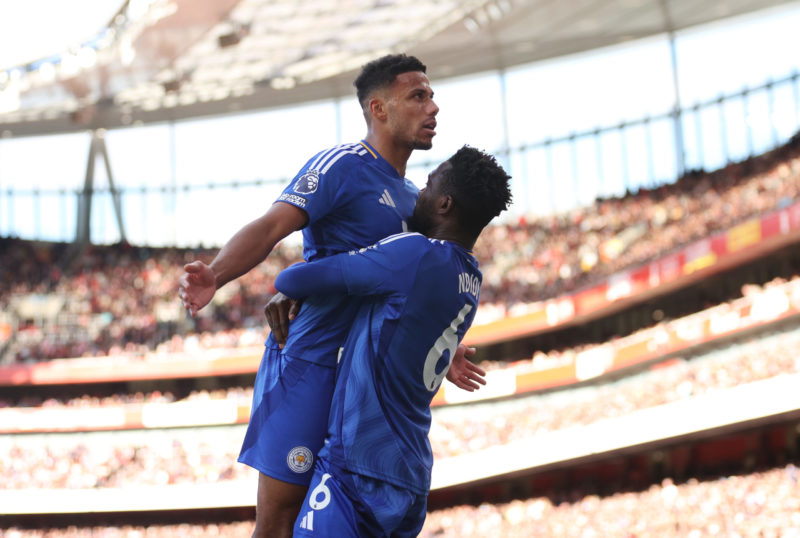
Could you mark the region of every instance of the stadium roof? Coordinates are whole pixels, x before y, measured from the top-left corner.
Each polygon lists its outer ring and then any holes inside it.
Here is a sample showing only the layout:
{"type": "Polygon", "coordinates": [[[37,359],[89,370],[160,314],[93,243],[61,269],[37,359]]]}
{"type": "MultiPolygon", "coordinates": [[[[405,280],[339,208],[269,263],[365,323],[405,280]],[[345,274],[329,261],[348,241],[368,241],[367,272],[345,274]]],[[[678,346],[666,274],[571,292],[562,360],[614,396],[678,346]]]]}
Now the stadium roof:
{"type": "MultiPolygon", "coordinates": [[[[463,75],[561,56],[685,28],[790,2],[781,0],[569,0],[275,0],[129,0],[113,3],[115,12],[82,42],[66,43],[14,67],[0,66],[0,135],[19,136],[121,126],[286,105],[353,94],[351,81],[361,63],[385,53],[402,51],[417,55],[428,65],[431,79],[463,75]]],[[[37,26],[37,21],[19,21],[19,25],[37,26]]],[[[0,49],[14,45],[0,41],[0,49]]]]}

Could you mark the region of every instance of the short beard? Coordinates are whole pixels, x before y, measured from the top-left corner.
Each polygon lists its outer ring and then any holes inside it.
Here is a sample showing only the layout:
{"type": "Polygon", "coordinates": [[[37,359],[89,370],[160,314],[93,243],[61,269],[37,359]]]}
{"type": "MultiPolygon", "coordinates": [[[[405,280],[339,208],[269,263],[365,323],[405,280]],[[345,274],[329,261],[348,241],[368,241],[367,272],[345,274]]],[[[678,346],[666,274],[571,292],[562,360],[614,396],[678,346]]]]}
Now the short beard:
{"type": "Polygon", "coordinates": [[[432,147],[432,141],[428,142],[424,142],[419,140],[414,140],[412,143],[412,150],[430,150],[432,147]]]}
{"type": "Polygon", "coordinates": [[[419,215],[415,213],[407,219],[407,224],[409,231],[419,233],[427,236],[431,228],[431,223],[428,219],[419,215]]]}

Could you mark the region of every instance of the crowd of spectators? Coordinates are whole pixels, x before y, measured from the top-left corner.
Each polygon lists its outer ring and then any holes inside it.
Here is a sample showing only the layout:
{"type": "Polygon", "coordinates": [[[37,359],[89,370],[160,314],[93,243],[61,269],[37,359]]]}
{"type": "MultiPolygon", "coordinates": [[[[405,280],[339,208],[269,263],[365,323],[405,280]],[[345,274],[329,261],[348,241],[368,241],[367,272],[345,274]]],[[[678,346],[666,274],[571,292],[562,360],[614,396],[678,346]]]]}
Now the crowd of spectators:
{"type": "MultiPolygon", "coordinates": [[[[709,383],[710,369],[715,369],[715,376],[728,376],[725,383],[713,382],[713,386],[728,387],[732,378],[738,384],[797,370],[797,364],[791,348],[793,341],[790,335],[780,335],[773,346],[768,334],[761,333],[751,345],[767,346],[767,355],[759,355],[753,360],[747,359],[748,347],[737,343],[732,349],[739,349],[735,363],[731,358],[728,367],[704,366],[701,360],[689,362],[681,358],[671,359],[671,368],[660,367],[666,376],[655,380],[656,384],[641,391],[652,400],[646,406],[672,401],[672,392],[678,391],[682,396],[696,393],[709,383]],[[701,388],[695,388],[693,384],[699,384],[701,388]]],[[[16,399],[0,398],[0,408],[85,408],[116,407],[149,403],[170,403],[178,401],[217,400],[223,399],[246,405],[250,403],[253,386],[235,386],[213,390],[195,390],[178,396],[168,391],[161,391],[106,394],[101,396],[85,394],[67,399],[30,394],[23,395],[16,399]]],[[[480,364],[487,372],[502,369],[513,372],[531,372],[546,366],[574,362],[579,354],[604,346],[595,344],[544,351],[536,350],[530,359],[509,363],[486,360],[480,364]]],[[[800,292],[800,276],[788,280],[777,278],[762,285],[746,284],[742,286],[742,295],[752,300],[751,316],[756,316],[760,305],[767,303],[760,299],[779,298],[777,306],[782,313],[787,292],[793,296],[800,292]]],[[[651,335],[669,327],[681,327],[692,332],[703,326],[711,312],[727,312],[740,300],[734,299],[695,315],[675,320],[662,321],[631,335],[634,340],[646,334],[651,335]]],[[[610,385],[602,385],[594,390],[613,392],[618,396],[626,390],[624,380],[620,388],[610,385]]],[[[200,349],[208,349],[218,343],[224,348],[227,342],[197,340],[193,345],[200,349]]],[[[597,397],[606,402],[613,401],[603,393],[597,397]]],[[[570,395],[580,394],[581,390],[571,390],[570,395]]],[[[779,312],[769,312],[767,318],[779,312]]],[[[193,341],[191,336],[186,342],[193,341]]]]}
{"type": "Polygon", "coordinates": [[[642,264],[655,259],[679,247],[729,228],[747,219],[793,203],[800,193],[800,136],[796,136],[786,145],[766,154],[708,173],[701,171],[690,172],[675,183],[631,193],[623,197],[598,200],[592,205],[575,209],[567,213],[540,218],[522,218],[517,223],[488,227],[475,250],[485,276],[481,299],[486,303],[506,305],[506,307],[560,295],[594,283],[625,268],[642,264]]]}
{"type": "Polygon", "coordinates": [[[603,497],[587,492],[579,492],[575,501],[539,497],[500,504],[483,504],[479,506],[459,506],[429,513],[420,538],[461,538],[494,536],[508,538],[527,538],[537,536],[588,538],[654,536],[665,538],[699,538],[709,536],[723,536],[748,538],[800,536],[800,501],[797,466],[790,464],[784,467],[706,481],[694,479],[678,484],[668,479],[643,491],[626,491],[603,497]]]}
{"type": "MultiPolygon", "coordinates": [[[[176,295],[177,279],[184,263],[196,259],[211,260],[216,250],[132,247],[128,245],[94,246],[81,253],[64,244],[37,243],[7,238],[0,240],[0,311],[13,314],[15,323],[0,319],[0,360],[23,362],[68,357],[128,354],[136,356],[157,350],[183,350],[186,337],[222,340],[223,345],[239,346],[265,337],[263,306],[274,292],[273,279],[282,268],[301,258],[300,246],[284,243],[254,271],[222,288],[211,305],[195,320],[187,318],[176,295]]],[[[621,269],[645,263],[693,241],[728,228],[744,220],[790,204],[800,196],[800,136],[795,136],[788,144],[768,153],[712,172],[692,172],[672,184],[608,199],[562,214],[540,218],[522,217],[516,222],[489,226],[475,248],[484,274],[481,313],[501,317],[518,306],[567,293],[598,282],[621,269]]]]}
{"type": "MultiPolygon", "coordinates": [[[[618,379],[542,394],[537,393],[503,401],[434,408],[430,440],[436,458],[444,458],[508,443],[540,434],[629,414],[634,411],[784,374],[800,372],[800,328],[788,327],[768,333],[751,334],[710,348],[706,347],[660,363],[654,368],[618,379]]],[[[244,426],[231,426],[231,435],[217,435],[213,427],[191,436],[192,444],[186,445],[186,429],[139,433],[135,441],[102,433],[93,434],[110,442],[82,441],[66,445],[50,443],[24,448],[14,442],[13,435],[0,444],[0,475],[7,478],[6,487],[79,487],[122,486],[132,483],[173,483],[208,479],[212,472],[217,480],[238,476],[245,467],[235,464],[244,426]],[[161,439],[171,431],[167,449],[156,450],[149,436],[157,434],[161,439]],[[202,459],[212,451],[213,469],[202,459]],[[227,439],[206,449],[204,443],[213,443],[214,439],[227,439]]],[[[54,400],[9,402],[5,405],[28,405],[82,407],[118,406],[129,402],[175,402],[175,396],[169,393],[154,392],[98,398],[86,396],[63,402],[54,400]]],[[[195,391],[187,399],[235,399],[239,403],[250,402],[252,388],[236,387],[217,391],[195,391]]]]}
{"type": "Polygon", "coordinates": [[[125,393],[118,393],[100,396],[85,394],[73,398],[61,399],[53,397],[44,397],[37,395],[26,395],[14,400],[0,397],[0,408],[44,408],[48,409],[57,408],[85,409],[90,408],[107,408],[150,403],[171,403],[179,401],[231,400],[249,405],[252,401],[253,386],[241,387],[237,386],[224,389],[209,390],[205,389],[194,390],[184,397],[180,397],[169,391],[161,391],[125,393]]]}
{"type": "Polygon", "coordinates": [[[142,485],[155,485],[211,483],[242,478],[255,478],[257,473],[251,468],[236,462],[244,433],[243,426],[224,426],[215,428],[153,431],[49,435],[45,441],[40,435],[21,439],[0,439],[0,472],[5,489],[70,489],[119,488],[142,485]]]}
{"type": "Polygon", "coordinates": [[[800,328],[768,335],[750,336],[746,341],[730,343],[699,355],[687,355],[670,359],[649,370],[611,382],[542,394],[535,394],[504,402],[478,403],[462,408],[449,406],[433,410],[433,421],[430,437],[435,457],[441,458],[474,451],[573,426],[584,425],[604,419],[624,416],[635,411],[783,374],[800,373],[800,328]]]}
{"type": "Polygon", "coordinates": [[[188,318],[177,296],[177,280],[185,263],[197,259],[209,262],[215,253],[209,250],[135,247],[128,245],[94,246],[77,253],[63,244],[44,243],[7,239],[0,239],[0,256],[5,261],[0,268],[0,310],[15,313],[18,325],[13,338],[6,342],[12,361],[23,362],[69,357],[116,355],[142,356],[147,353],[191,350],[193,346],[233,348],[263,343],[266,333],[262,307],[274,292],[273,279],[282,268],[301,258],[301,246],[280,244],[268,259],[244,277],[222,288],[213,301],[196,319],[188,318]]]}
{"type": "MultiPolygon", "coordinates": [[[[666,538],[699,538],[707,536],[726,536],[742,538],[793,537],[800,535],[800,501],[797,466],[790,464],[783,467],[703,481],[692,478],[684,483],[676,483],[667,478],[643,491],[623,491],[607,496],[600,496],[588,491],[573,491],[571,500],[545,496],[517,500],[507,503],[459,506],[429,512],[419,538],[484,538],[488,537],[525,538],[539,537],[588,538],[655,536],[666,538]]],[[[228,523],[103,527],[71,527],[64,529],[29,529],[11,528],[0,532],[2,538],[76,538],[91,537],[119,538],[214,537],[249,537],[254,525],[253,520],[228,523]]]]}
{"type": "Polygon", "coordinates": [[[0,538],[217,538],[251,538],[255,521],[239,521],[228,523],[187,523],[168,525],[141,525],[101,526],[87,527],[71,526],[64,528],[25,529],[13,527],[6,530],[0,529],[0,538]]]}
{"type": "MultiPolygon", "coordinates": [[[[0,312],[20,312],[13,334],[0,330],[0,354],[8,346],[16,362],[78,356],[163,353],[215,347],[230,348],[258,345],[265,336],[262,310],[278,272],[300,257],[299,246],[283,245],[258,269],[225,287],[197,320],[188,319],[175,295],[177,278],[187,260],[213,258],[214,250],[156,249],[120,245],[92,248],[77,255],[66,245],[0,239],[0,312]]],[[[490,227],[477,249],[485,277],[483,304],[505,311],[518,304],[569,291],[751,217],[791,203],[800,192],[800,143],[796,137],[789,145],[770,154],[709,174],[690,174],[675,184],[614,199],[558,216],[490,227]]],[[[574,536],[643,535],[680,536],[731,535],[735,536],[800,535],[800,508],[796,467],[792,466],[705,482],[694,480],[675,485],[669,479],[642,492],[621,492],[604,498],[585,491],[579,499],[534,498],[503,504],[451,508],[429,514],[422,536],[574,536]]],[[[614,381],[498,402],[436,408],[430,437],[436,458],[444,458],[556,430],[628,414],[633,411],[785,373],[800,373],[800,328],[767,334],[753,334],[717,348],[674,358],[654,369],[614,381]]],[[[65,434],[59,442],[18,442],[9,436],[0,446],[0,473],[7,488],[87,488],[209,482],[247,477],[252,470],[236,462],[244,425],[226,427],[225,435],[213,435],[214,428],[139,433],[135,438],[97,432],[79,438],[65,434]]],[[[249,536],[253,522],[83,529],[0,530],[0,536],[249,536]]],[[[179,400],[169,391],[84,397],[63,401],[27,396],[18,401],[0,401],[0,407],[104,407],[179,400]]],[[[251,399],[251,386],[195,392],[184,399],[251,399]]],[[[575,352],[566,348],[555,355],[575,352]]]]}

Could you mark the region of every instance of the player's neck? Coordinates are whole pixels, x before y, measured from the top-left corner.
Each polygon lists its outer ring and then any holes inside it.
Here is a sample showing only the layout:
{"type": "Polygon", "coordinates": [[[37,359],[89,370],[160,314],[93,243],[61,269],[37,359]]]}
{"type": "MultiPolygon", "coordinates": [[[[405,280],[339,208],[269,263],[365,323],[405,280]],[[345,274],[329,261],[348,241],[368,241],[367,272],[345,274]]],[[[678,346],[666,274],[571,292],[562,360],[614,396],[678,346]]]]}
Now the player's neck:
{"type": "Polygon", "coordinates": [[[444,225],[442,226],[436,227],[427,235],[433,239],[442,240],[458,244],[460,246],[466,250],[472,251],[476,240],[476,238],[464,233],[459,233],[459,230],[455,230],[444,225]]]}
{"type": "Polygon", "coordinates": [[[405,147],[398,147],[384,137],[380,137],[370,130],[364,140],[379,153],[381,157],[389,163],[398,173],[401,177],[405,176],[407,162],[411,154],[412,150],[405,147]]]}

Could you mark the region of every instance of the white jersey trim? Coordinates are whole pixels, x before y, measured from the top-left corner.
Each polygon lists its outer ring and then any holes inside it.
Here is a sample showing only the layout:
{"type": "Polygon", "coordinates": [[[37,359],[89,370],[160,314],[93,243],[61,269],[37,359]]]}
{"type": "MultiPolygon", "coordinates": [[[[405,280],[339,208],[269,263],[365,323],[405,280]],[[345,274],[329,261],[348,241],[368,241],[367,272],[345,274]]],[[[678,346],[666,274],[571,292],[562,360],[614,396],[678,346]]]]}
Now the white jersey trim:
{"type": "Polygon", "coordinates": [[[317,157],[310,165],[308,170],[315,170],[324,173],[339,159],[343,156],[349,154],[365,155],[367,151],[361,144],[352,143],[348,144],[343,144],[322,152],[317,157]]]}
{"type": "Polygon", "coordinates": [[[325,174],[339,159],[348,154],[365,155],[369,152],[359,144],[356,148],[351,149],[343,150],[336,154],[332,156],[330,160],[321,168],[320,173],[325,174]]]}
{"type": "Polygon", "coordinates": [[[400,239],[411,236],[422,236],[422,234],[415,232],[404,232],[402,233],[395,234],[384,239],[379,242],[380,245],[387,244],[400,239]]]}

